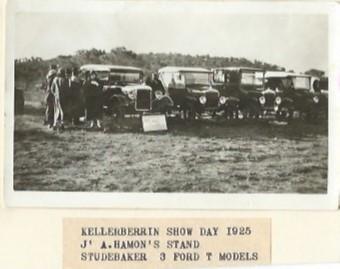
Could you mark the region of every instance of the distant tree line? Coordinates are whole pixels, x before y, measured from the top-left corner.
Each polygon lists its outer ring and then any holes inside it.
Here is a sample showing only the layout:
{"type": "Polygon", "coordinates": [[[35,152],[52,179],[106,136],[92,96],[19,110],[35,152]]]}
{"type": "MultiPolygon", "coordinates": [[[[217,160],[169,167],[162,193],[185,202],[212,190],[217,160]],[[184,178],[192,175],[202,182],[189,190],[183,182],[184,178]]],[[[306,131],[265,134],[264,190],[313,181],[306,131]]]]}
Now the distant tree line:
{"type": "Polygon", "coordinates": [[[60,55],[55,58],[47,60],[37,57],[19,59],[15,60],[15,76],[16,80],[23,80],[28,83],[42,79],[46,73],[50,64],[56,64],[66,68],[79,67],[85,64],[107,64],[126,65],[139,67],[145,70],[146,74],[150,74],[152,72],[156,72],[159,68],[170,65],[173,66],[196,66],[208,68],[230,66],[244,66],[262,68],[268,70],[278,70],[283,71],[286,69],[277,65],[263,62],[259,60],[252,61],[245,58],[229,57],[218,57],[207,55],[194,55],[175,53],[136,53],[123,47],[118,47],[108,51],[96,49],[84,50],[79,50],[73,55],[60,55]]]}

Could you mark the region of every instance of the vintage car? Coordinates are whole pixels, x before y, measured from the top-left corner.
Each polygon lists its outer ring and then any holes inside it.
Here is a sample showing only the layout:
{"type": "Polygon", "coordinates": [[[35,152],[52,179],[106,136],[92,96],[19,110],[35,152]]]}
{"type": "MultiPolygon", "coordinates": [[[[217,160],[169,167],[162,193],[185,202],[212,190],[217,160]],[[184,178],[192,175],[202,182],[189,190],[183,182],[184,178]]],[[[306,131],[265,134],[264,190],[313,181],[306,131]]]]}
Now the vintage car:
{"type": "Polygon", "coordinates": [[[99,80],[103,86],[103,100],[104,110],[109,114],[121,118],[126,114],[136,114],[152,111],[152,89],[143,83],[143,71],[139,68],[127,66],[92,64],[87,65],[83,65],[80,69],[83,74],[86,71],[95,71],[99,80]]]}
{"type": "Polygon", "coordinates": [[[320,92],[328,93],[328,77],[321,77],[319,82],[319,86],[320,92]]]}
{"type": "Polygon", "coordinates": [[[225,96],[226,100],[224,103],[223,108],[227,117],[239,117],[254,118],[275,117],[276,112],[281,101],[281,97],[273,90],[268,88],[264,89],[264,70],[250,67],[225,67],[221,68],[213,68],[213,75],[214,87],[218,89],[221,95],[225,96]]]}
{"type": "Polygon", "coordinates": [[[185,119],[194,119],[199,116],[204,112],[208,112],[212,114],[218,110],[221,104],[225,102],[225,97],[221,96],[217,90],[212,87],[211,82],[211,76],[212,74],[210,70],[202,68],[190,67],[175,67],[170,66],[159,69],[158,76],[165,90],[165,94],[171,98],[173,102],[173,110],[183,112],[185,119]]]}
{"type": "Polygon", "coordinates": [[[295,112],[302,117],[309,119],[314,119],[322,114],[327,115],[328,107],[328,98],[327,94],[323,93],[320,88],[320,80],[309,75],[277,71],[268,71],[265,75],[267,86],[272,89],[281,94],[282,98],[278,111],[278,117],[281,118],[288,119],[293,117],[295,112]]]}

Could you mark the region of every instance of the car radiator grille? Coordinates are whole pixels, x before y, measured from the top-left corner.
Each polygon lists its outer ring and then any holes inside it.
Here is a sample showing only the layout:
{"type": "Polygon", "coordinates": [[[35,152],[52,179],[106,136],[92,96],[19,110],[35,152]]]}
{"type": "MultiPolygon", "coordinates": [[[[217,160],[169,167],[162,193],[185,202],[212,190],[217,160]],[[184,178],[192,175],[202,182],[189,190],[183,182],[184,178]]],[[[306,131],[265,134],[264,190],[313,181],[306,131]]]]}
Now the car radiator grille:
{"type": "Polygon", "coordinates": [[[275,94],[271,94],[272,93],[268,94],[265,94],[264,96],[266,101],[264,105],[266,107],[274,107],[275,103],[275,96],[276,98],[275,94]]]}
{"type": "Polygon", "coordinates": [[[206,105],[206,107],[216,107],[218,106],[219,98],[218,93],[216,92],[207,92],[206,95],[207,100],[206,105]]]}
{"type": "Polygon", "coordinates": [[[136,111],[147,111],[151,110],[151,103],[152,97],[151,90],[147,89],[138,89],[136,95],[136,102],[135,107],[136,111]]]}

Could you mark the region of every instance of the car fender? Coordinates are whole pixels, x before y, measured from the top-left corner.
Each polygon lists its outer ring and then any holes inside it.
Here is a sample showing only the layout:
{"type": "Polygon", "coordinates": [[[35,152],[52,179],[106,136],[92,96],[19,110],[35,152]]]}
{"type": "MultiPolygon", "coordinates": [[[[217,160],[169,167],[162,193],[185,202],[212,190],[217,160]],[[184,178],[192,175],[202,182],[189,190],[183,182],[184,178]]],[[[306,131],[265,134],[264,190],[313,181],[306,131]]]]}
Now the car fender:
{"type": "Polygon", "coordinates": [[[173,107],[174,105],[174,103],[170,96],[163,96],[162,97],[158,99],[154,99],[152,102],[152,110],[158,112],[166,110],[164,109],[169,109],[173,107]]]}
{"type": "Polygon", "coordinates": [[[240,103],[240,99],[236,97],[226,97],[226,103],[222,105],[221,103],[220,107],[225,108],[237,109],[238,108],[240,103]]]}
{"type": "Polygon", "coordinates": [[[226,97],[226,104],[231,104],[229,105],[238,104],[240,103],[240,99],[236,97],[226,97]]]}
{"type": "Polygon", "coordinates": [[[198,98],[201,96],[186,96],[185,99],[186,103],[194,103],[198,102],[198,98]]]}
{"type": "Polygon", "coordinates": [[[163,95],[159,100],[163,103],[168,105],[169,106],[174,106],[174,103],[171,97],[166,95],[163,95]]]}
{"type": "Polygon", "coordinates": [[[280,109],[284,109],[282,108],[288,109],[292,109],[294,106],[294,100],[290,98],[285,97],[281,99],[283,100],[282,101],[280,105],[279,106],[280,109]]]}
{"type": "Polygon", "coordinates": [[[259,102],[259,97],[263,95],[258,95],[260,96],[252,96],[250,99],[250,101],[254,104],[261,105],[259,102]]]}
{"type": "Polygon", "coordinates": [[[294,102],[293,99],[289,98],[285,97],[287,98],[282,98],[282,104],[291,104],[291,106],[294,102]]]}
{"type": "Polygon", "coordinates": [[[117,94],[112,96],[111,96],[110,100],[113,106],[127,106],[129,105],[129,101],[127,97],[125,95],[117,94]]]}

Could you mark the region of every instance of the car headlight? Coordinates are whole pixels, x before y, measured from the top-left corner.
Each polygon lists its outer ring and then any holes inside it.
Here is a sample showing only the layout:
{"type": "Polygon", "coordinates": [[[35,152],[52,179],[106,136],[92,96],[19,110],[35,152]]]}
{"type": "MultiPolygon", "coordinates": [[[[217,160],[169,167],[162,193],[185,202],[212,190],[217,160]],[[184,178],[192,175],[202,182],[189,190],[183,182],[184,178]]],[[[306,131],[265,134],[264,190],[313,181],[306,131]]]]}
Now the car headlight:
{"type": "Polygon", "coordinates": [[[135,99],[135,95],[133,91],[129,91],[131,92],[128,92],[128,96],[131,100],[135,99]]]}
{"type": "Polygon", "coordinates": [[[160,99],[163,95],[163,94],[160,90],[156,90],[158,91],[155,91],[155,97],[156,99],[160,99]]]}
{"type": "Polygon", "coordinates": [[[313,99],[314,103],[319,103],[319,97],[318,96],[314,96],[313,99]]]}
{"type": "Polygon", "coordinates": [[[201,96],[199,97],[199,101],[203,106],[207,101],[207,100],[206,96],[201,96]]]}
{"type": "Polygon", "coordinates": [[[266,101],[266,100],[264,96],[260,96],[262,97],[259,97],[259,101],[261,105],[264,105],[266,101]]]}
{"type": "Polygon", "coordinates": [[[282,101],[282,98],[279,96],[275,98],[275,103],[278,105],[280,105],[282,101]]]}
{"type": "Polygon", "coordinates": [[[220,104],[224,105],[226,103],[227,99],[225,96],[220,96],[219,100],[220,104]]]}

